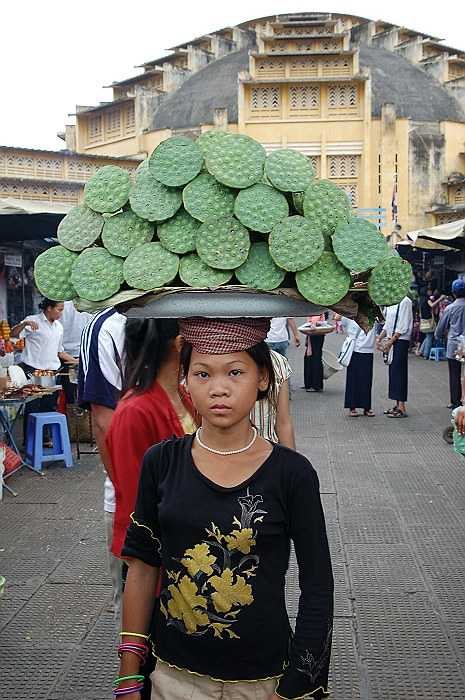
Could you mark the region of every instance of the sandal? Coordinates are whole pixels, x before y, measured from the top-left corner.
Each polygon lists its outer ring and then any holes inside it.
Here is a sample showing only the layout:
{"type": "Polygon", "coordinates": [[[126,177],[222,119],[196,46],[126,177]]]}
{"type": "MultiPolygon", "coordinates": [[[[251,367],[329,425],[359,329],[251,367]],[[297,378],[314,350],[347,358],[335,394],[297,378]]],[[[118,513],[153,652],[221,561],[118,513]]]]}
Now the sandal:
{"type": "Polygon", "coordinates": [[[359,415],[359,413],[354,409],[349,411],[349,417],[358,417],[359,415]]]}
{"type": "Polygon", "coordinates": [[[375,417],[375,414],[370,410],[364,410],[363,415],[369,417],[375,417]]]}
{"type": "Polygon", "coordinates": [[[384,411],[384,415],[393,415],[395,411],[397,411],[398,410],[396,406],[393,407],[389,409],[384,411]]]}
{"type": "Polygon", "coordinates": [[[407,417],[407,414],[402,412],[400,409],[396,408],[393,413],[389,414],[388,413],[388,417],[398,418],[403,417],[407,417]]]}

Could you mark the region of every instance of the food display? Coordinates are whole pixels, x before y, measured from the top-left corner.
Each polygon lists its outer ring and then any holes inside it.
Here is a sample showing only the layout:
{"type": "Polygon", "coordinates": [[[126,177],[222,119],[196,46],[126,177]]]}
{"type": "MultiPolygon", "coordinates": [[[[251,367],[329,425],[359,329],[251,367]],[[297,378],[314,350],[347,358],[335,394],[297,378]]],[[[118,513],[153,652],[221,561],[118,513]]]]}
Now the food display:
{"type": "Polygon", "coordinates": [[[316,305],[335,308],[354,318],[358,312],[371,319],[382,314],[378,307],[397,303],[409,292],[411,269],[386,242],[385,237],[372,222],[356,217],[346,193],[331,180],[317,180],[308,157],[290,148],[278,148],[267,156],[262,145],[249,136],[214,130],[202,134],[196,141],[180,135],[165,139],[137,168],[133,184],[126,169],[107,165],[90,177],[84,188],[84,204],[76,206],[61,222],[58,231],[59,245],[39,255],[35,267],[35,281],[42,294],[55,300],[74,299],[95,310],[116,303],[123,294],[130,301],[149,293],[164,294],[185,289],[201,290],[223,288],[285,293],[316,305]]]}

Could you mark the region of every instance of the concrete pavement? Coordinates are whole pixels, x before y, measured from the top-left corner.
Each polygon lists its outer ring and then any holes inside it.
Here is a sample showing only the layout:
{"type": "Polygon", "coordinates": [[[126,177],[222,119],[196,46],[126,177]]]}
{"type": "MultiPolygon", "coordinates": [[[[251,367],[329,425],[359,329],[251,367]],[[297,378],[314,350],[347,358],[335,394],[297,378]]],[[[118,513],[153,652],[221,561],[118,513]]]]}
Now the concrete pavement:
{"type": "MultiPolygon", "coordinates": [[[[410,390],[407,419],[388,419],[382,412],[394,403],[387,399],[387,369],[378,353],[375,358],[373,397],[374,418],[349,418],[343,404],[345,369],[327,380],[322,394],[309,394],[299,388],[303,381],[303,348],[290,347],[290,362],[294,370],[292,410],[298,449],[309,457],[319,474],[334,568],[336,613],[330,686],[334,700],[420,700],[465,698],[465,596],[463,583],[465,572],[465,464],[441,435],[449,423],[447,362],[429,362],[409,355],[410,390]]],[[[0,507],[0,573],[7,579],[0,616],[0,697],[22,700],[102,700],[109,697],[117,669],[116,656],[117,637],[109,607],[111,587],[107,570],[103,520],[103,475],[97,456],[85,455],[70,469],[51,463],[43,478],[24,468],[8,480],[19,496],[4,492],[0,507]]],[[[289,569],[287,599],[291,616],[295,616],[298,588],[294,563],[289,569]]],[[[345,335],[327,335],[324,347],[336,353],[345,335]]]]}

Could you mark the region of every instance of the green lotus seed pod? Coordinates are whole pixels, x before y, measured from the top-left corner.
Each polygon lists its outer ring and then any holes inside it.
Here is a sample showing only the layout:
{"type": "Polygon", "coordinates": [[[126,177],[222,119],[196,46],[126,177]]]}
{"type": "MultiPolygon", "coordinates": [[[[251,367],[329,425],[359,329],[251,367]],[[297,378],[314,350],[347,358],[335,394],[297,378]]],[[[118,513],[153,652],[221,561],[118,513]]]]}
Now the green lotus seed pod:
{"type": "Polygon", "coordinates": [[[322,254],[324,247],[324,238],[319,228],[303,217],[296,215],[285,219],[274,227],[270,234],[268,242],[271,256],[277,265],[288,271],[302,270],[313,264],[322,254]]]}
{"type": "Polygon", "coordinates": [[[351,277],[349,270],[342,265],[333,253],[324,251],[318,260],[312,265],[304,270],[301,270],[296,273],[296,279],[297,287],[301,294],[308,300],[315,304],[323,306],[330,306],[341,300],[347,293],[350,287],[351,277]]]}
{"type": "Polygon", "coordinates": [[[79,296],[90,301],[100,301],[108,298],[118,292],[123,280],[123,259],[113,255],[104,248],[93,247],[87,248],[78,255],[73,264],[71,274],[71,282],[74,286],[79,296]]]}
{"type": "Polygon", "coordinates": [[[34,275],[35,283],[39,291],[44,297],[57,301],[65,301],[72,300],[76,295],[76,291],[71,281],[71,274],[72,266],[79,254],[70,250],[60,245],[58,245],[46,250],[37,257],[34,264],[34,275]]]}
{"type": "Polygon", "coordinates": [[[93,174],[86,183],[84,190],[84,202],[93,210],[99,212],[115,212],[122,208],[124,204],[128,201],[129,192],[131,185],[131,177],[127,171],[117,166],[103,166],[100,170],[93,174]]]}
{"type": "Polygon", "coordinates": [[[384,236],[378,228],[371,222],[361,218],[352,218],[347,221],[341,221],[334,232],[332,240],[334,253],[345,267],[356,272],[361,272],[375,267],[388,253],[388,247],[384,236]]]}
{"type": "Polygon", "coordinates": [[[246,260],[250,246],[250,240],[248,231],[235,217],[210,218],[201,225],[196,234],[196,251],[204,262],[214,268],[229,270],[234,269],[240,265],[246,260]]]}
{"type": "Polygon", "coordinates": [[[199,257],[197,253],[190,253],[181,257],[179,269],[179,276],[184,283],[192,287],[199,287],[203,288],[210,287],[215,287],[227,283],[231,278],[233,273],[232,270],[222,270],[213,268],[208,265],[199,257]]]}
{"type": "Polygon", "coordinates": [[[124,262],[123,267],[123,273],[125,281],[132,287],[145,290],[158,288],[170,283],[176,276],[179,266],[179,256],[169,251],[159,242],[150,242],[143,245],[133,250],[128,256],[124,262]]]}
{"type": "Polygon", "coordinates": [[[387,257],[379,263],[371,272],[368,282],[368,294],[375,303],[380,306],[390,306],[399,303],[408,294],[413,276],[410,263],[398,257],[387,257]]]}

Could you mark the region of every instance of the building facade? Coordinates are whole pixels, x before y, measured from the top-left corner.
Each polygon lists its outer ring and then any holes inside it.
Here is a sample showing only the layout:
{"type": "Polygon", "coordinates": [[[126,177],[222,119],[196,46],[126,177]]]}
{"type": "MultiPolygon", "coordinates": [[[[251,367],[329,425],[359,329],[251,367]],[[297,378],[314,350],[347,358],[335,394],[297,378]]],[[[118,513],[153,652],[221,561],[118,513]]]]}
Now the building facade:
{"type": "Polygon", "coordinates": [[[305,13],[266,17],[223,29],[173,48],[168,56],[145,63],[136,77],[112,84],[114,100],[93,108],[77,107],[76,126],[67,127],[64,137],[69,148],[88,155],[147,157],[162,140],[173,134],[185,134],[193,138],[212,127],[252,135],[270,152],[279,147],[296,148],[310,157],[320,178],[331,178],[347,192],[356,211],[384,211],[387,236],[394,226],[402,232],[465,218],[465,53],[442,45],[437,38],[391,24],[348,15],[324,13],[305,13]]]}

